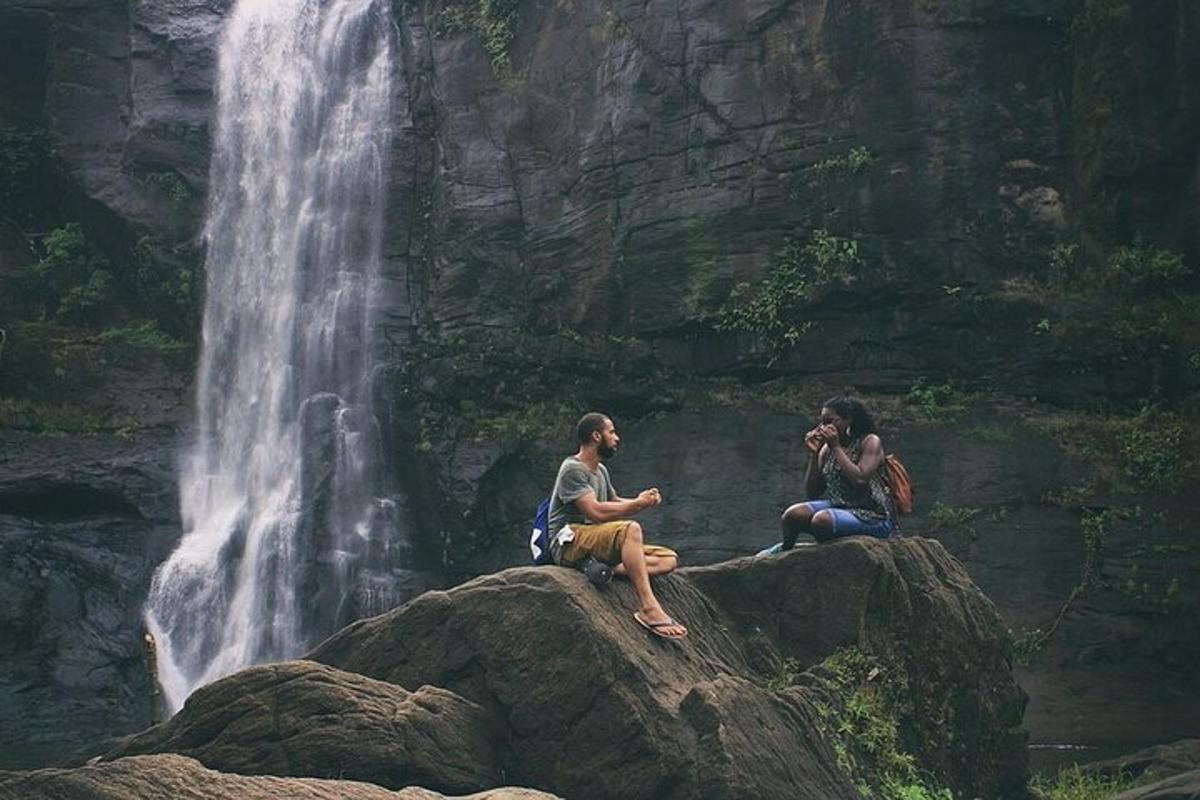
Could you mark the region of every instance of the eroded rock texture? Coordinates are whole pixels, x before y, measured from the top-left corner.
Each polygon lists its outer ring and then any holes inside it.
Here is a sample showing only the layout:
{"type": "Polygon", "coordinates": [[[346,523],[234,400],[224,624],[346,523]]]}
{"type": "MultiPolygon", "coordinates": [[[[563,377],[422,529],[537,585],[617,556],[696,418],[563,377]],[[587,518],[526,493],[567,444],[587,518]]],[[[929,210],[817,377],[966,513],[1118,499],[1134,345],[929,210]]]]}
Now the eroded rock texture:
{"type": "Polygon", "coordinates": [[[904,744],[937,779],[965,796],[1021,796],[1026,778],[1024,735],[1019,726],[1025,698],[1012,679],[1007,662],[1009,641],[994,608],[938,543],[916,539],[901,542],[849,541],[769,559],[747,559],[696,569],[656,582],[663,605],[692,631],[685,643],[652,638],[631,618],[638,605],[626,582],[595,592],[578,571],[526,567],[484,577],[445,592],[429,592],[400,609],[350,626],[309,654],[312,659],[400,685],[437,684],[479,704],[503,721],[503,770],[509,779],[572,797],[773,797],[854,798],[858,791],[841,770],[817,718],[816,704],[828,702],[816,680],[780,691],[765,688],[764,681],[785,657],[813,669],[841,647],[858,646],[898,664],[910,687],[913,711],[902,721],[904,744]]]}
{"type": "MultiPolygon", "coordinates": [[[[118,761],[73,769],[49,769],[20,774],[0,772],[0,797],[15,800],[50,800],[67,797],[77,800],[149,800],[166,797],[182,800],[218,800],[234,797],[250,800],[274,800],[283,797],[299,800],[438,800],[446,796],[418,788],[408,788],[395,792],[370,784],[352,781],[231,775],[207,769],[194,759],[173,755],[127,757],[118,761]]],[[[472,800],[550,800],[552,795],[520,788],[495,790],[471,795],[472,800]]]]}
{"type": "Polygon", "coordinates": [[[197,759],[208,768],[226,773],[348,779],[394,788],[413,785],[444,792],[461,793],[493,787],[501,783],[492,741],[495,725],[482,708],[444,689],[425,685],[413,693],[397,686],[309,662],[297,661],[249,669],[198,690],[179,713],[169,721],[130,738],[104,755],[105,761],[141,754],[171,752],[197,759]]]}
{"type": "MultiPolygon", "coordinates": [[[[669,503],[647,519],[650,532],[697,564],[754,551],[774,539],[779,511],[797,498],[797,433],[825,396],[849,386],[884,406],[924,377],[1002,396],[958,421],[887,418],[889,442],[916,463],[919,508],[983,509],[972,524],[951,528],[919,516],[908,529],[943,538],[1019,631],[1048,626],[1085,568],[1079,515],[1045,499],[1087,477],[1034,423],[1061,404],[1138,400],[1150,381],[1186,397],[1198,380],[1183,352],[1163,375],[1135,359],[1066,350],[1039,325],[1059,325],[1028,290],[1054,244],[1145,241],[1199,255],[1200,21],[1189,3],[793,0],[604,2],[522,1],[499,67],[478,34],[446,25],[445,3],[394,3],[398,47],[386,279],[377,392],[396,481],[410,496],[417,564],[450,582],[523,561],[522,532],[569,444],[568,426],[587,407],[605,408],[633,433],[615,477],[622,488],[660,482],[669,503]],[[712,328],[737,283],[762,278],[788,240],[806,242],[815,230],[858,241],[864,262],[849,285],[834,285],[808,312],[816,328],[770,366],[761,340],[712,328]],[[1096,36],[1073,23],[1091,12],[1115,14],[1096,36]],[[791,383],[755,393],[762,379],[782,377],[791,383]],[[862,168],[848,168],[853,151],[870,156],[862,168]]],[[[206,188],[213,77],[224,0],[0,0],[0,125],[44,130],[57,166],[46,175],[50,226],[77,219],[118,265],[148,236],[167,275],[198,240],[206,188]]],[[[114,489],[110,477],[65,478],[79,461],[120,472],[129,452],[161,447],[155,495],[173,494],[173,435],[134,428],[128,437],[50,444],[24,432],[3,443],[0,508],[0,547],[17,555],[1,580],[16,587],[3,618],[6,674],[0,684],[0,758],[19,765],[47,763],[56,750],[151,723],[138,611],[154,564],[179,530],[173,511],[146,513],[134,488],[114,489]],[[48,520],[37,507],[77,508],[81,497],[91,513],[48,520]]],[[[1194,733],[1200,641],[1161,606],[1174,580],[1180,617],[1196,609],[1194,537],[1157,521],[1126,524],[1110,535],[1103,585],[1081,599],[1025,682],[1031,693],[1030,726],[1042,741],[1125,742],[1131,718],[1148,742],[1194,733]]],[[[110,380],[138,389],[112,399],[64,382],[52,400],[105,406],[173,428],[185,379],[153,364],[110,380]]],[[[0,280],[32,260],[24,235],[0,212],[0,280]]],[[[1091,499],[1093,507],[1126,508],[1128,496],[1091,499]]],[[[4,283],[0,323],[18,312],[4,283]]],[[[1146,508],[1181,508],[1180,498],[1152,498],[1146,508]]],[[[0,372],[6,392],[26,389],[0,372]]]]}

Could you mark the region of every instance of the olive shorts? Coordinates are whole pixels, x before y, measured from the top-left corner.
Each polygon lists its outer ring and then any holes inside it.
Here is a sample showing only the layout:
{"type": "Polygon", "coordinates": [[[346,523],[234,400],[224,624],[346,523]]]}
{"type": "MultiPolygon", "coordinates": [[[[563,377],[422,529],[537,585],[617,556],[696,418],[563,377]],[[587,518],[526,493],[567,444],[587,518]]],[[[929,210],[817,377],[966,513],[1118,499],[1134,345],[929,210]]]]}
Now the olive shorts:
{"type": "MultiPolygon", "coordinates": [[[[571,524],[570,528],[574,533],[574,539],[563,546],[561,561],[563,565],[572,566],[589,554],[607,564],[614,566],[621,563],[621,552],[631,520],[617,520],[608,522],[593,524],[571,524]]],[[[666,557],[673,557],[678,561],[678,554],[669,548],[653,545],[644,545],[645,556],[666,557]]]]}

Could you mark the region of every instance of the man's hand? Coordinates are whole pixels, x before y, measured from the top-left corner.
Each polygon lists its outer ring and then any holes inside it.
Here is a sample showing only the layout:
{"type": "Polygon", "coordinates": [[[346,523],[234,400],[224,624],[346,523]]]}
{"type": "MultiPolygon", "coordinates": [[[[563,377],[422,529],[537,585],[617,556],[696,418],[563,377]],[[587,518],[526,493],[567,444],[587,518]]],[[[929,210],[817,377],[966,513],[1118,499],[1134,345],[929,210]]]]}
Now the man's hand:
{"type": "Polygon", "coordinates": [[[661,503],[662,499],[660,491],[656,488],[650,488],[639,493],[638,497],[638,501],[643,508],[655,506],[661,503]]]}

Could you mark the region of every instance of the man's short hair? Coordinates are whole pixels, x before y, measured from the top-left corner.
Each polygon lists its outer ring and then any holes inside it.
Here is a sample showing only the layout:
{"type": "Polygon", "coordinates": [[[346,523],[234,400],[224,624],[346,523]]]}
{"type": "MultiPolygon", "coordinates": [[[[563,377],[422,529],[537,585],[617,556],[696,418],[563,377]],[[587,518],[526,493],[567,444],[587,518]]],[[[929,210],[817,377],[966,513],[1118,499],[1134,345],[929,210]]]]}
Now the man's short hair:
{"type": "Polygon", "coordinates": [[[585,444],[590,442],[594,432],[602,431],[608,418],[607,415],[597,412],[589,412],[581,417],[576,427],[577,437],[580,444],[585,444]]]}

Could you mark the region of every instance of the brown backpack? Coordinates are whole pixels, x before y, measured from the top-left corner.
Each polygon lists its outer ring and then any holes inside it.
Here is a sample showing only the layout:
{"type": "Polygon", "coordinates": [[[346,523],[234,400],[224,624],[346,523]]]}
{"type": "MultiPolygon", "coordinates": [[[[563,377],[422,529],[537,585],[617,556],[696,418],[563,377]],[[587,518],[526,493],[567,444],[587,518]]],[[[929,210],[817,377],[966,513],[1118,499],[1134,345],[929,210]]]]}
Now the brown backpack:
{"type": "Polygon", "coordinates": [[[913,509],[913,498],[914,492],[910,475],[901,460],[895,454],[886,454],[885,461],[887,468],[887,482],[898,513],[903,514],[911,514],[913,509]]]}

